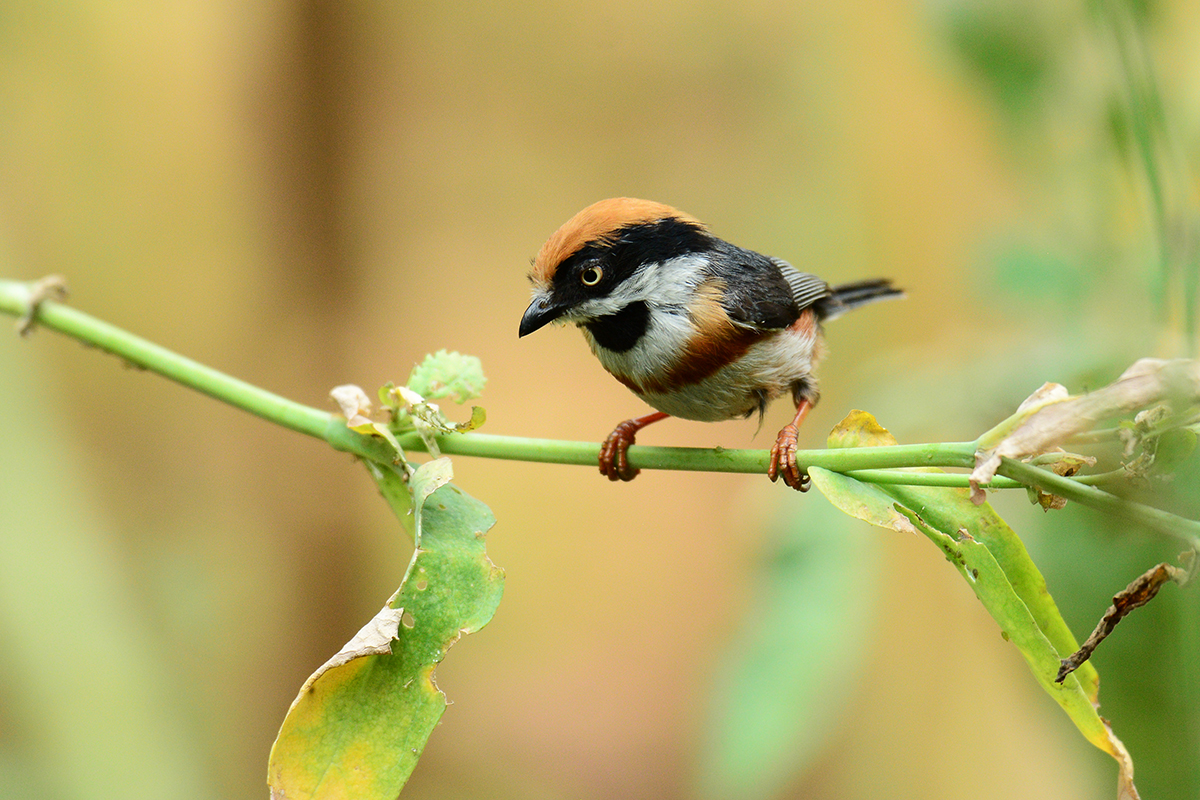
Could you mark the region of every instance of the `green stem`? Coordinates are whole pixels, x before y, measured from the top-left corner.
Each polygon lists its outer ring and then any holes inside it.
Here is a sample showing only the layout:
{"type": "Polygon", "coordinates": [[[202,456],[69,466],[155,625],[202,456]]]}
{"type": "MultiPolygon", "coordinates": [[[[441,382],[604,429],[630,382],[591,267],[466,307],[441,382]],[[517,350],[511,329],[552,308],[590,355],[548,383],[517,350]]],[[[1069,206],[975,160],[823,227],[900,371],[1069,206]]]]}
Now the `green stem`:
{"type": "MultiPolygon", "coordinates": [[[[970,475],[962,473],[930,472],[914,472],[896,469],[863,469],[844,472],[845,475],[866,483],[957,488],[970,488],[970,475]]],[[[987,489],[1005,489],[1024,488],[1025,485],[1017,481],[1001,477],[995,478],[989,483],[982,486],[987,489]]]]}
{"type": "MultiPolygon", "coordinates": [[[[324,439],[331,414],[292,401],[227,375],[61,303],[46,301],[37,305],[35,324],[53,329],[110,353],[133,365],[151,371],[234,406],[298,432],[324,439]]],[[[0,310],[19,316],[27,313],[33,298],[31,285],[0,280],[0,310]]]]}
{"type": "Polygon", "coordinates": [[[1093,486],[1083,485],[1069,478],[1063,477],[1023,462],[1005,457],[997,472],[1021,483],[1142,525],[1150,529],[1183,540],[1191,550],[1200,550],[1200,522],[1181,517],[1159,509],[1118,497],[1093,486]]]}
{"type": "MultiPolygon", "coordinates": [[[[839,472],[864,469],[881,469],[918,466],[969,467],[973,465],[974,443],[938,443],[824,450],[797,450],[797,462],[803,468],[815,466],[839,472]]],[[[447,454],[596,467],[599,450],[598,443],[529,438],[473,433],[438,436],[438,449],[447,454]]],[[[657,447],[635,445],[628,450],[630,464],[636,468],[693,471],[710,471],[736,473],[765,473],[770,455],[765,450],[733,450],[721,448],[657,447]]],[[[424,444],[415,432],[397,437],[401,447],[407,451],[425,451],[424,444]]]]}
{"type": "MultiPolygon", "coordinates": [[[[112,353],[126,361],[290,429],[324,440],[336,448],[382,464],[394,462],[394,454],[383,439],[351,432],[340,417],[295,402],[229,376],[60,303],[37,300],[32,284],[0,280],[0,310],[16,316],[27,314],[36,301],[35,322],[112,353]]],[[[968,476],[959,474],[899,471],[907,467],[973,467],[976,443],[960,442],[798,451],[797,460],[802,468],[821,467],[871,482],[947,486],[964,486],[968,476]]],[[[1019,462],[1006,460],[1001,472],[1009,478],[992,481],[992,489],[1032,485],[1091,506],[1108,509],[1194,543],[1200,540],[1200,524],[1154,509],[1120,500],[1106,493],[1019,462]]],[[[599,450],[598,444],[469,433],[438,437],[438,447],[447,454],[579,465],[595,467],[599,450]]],[[[765,473],[769,459],[767,451],[633,446],[629,452],[630,463],[637,468],[750,473],[765,473]]],[[[397,439],[404,450],[422,451],[426,448],[418,434],[408,433],[397,439]]]]}
{"type": "MultiPolygon", "coordinates": [[[[299,404],[208,367],[61,303],[44,300],[35,308],[35,323],[98,347],[132,364],[298,432],[324,440],[336,448],[383,464],[395,460],[383,439],[359,434],[346,428],[344,421],[328,412],[299,404]]],[[[921,466],[971,467],[974,448],[972,442],[850,449],[798,451],[797,459],[802,467],[819,466],[835,471],[921,466]]],[[[563,441],[472,433],[438,437],[438,447],[447,454],[578,465],[595,466],[600,446],[596,443],[563,441]]],[[[765,473],[769,459],[767,451],[634,446],[629,452],[630,463],[637,468],[748,473],[765,473]]],[[[32,284],[0,280],[0,310],[16,316],[27,314],[35,300],[32,284]]],[[[415,433],[398,437],[404,450],[424,451],[425,445],[415,433]]]]}

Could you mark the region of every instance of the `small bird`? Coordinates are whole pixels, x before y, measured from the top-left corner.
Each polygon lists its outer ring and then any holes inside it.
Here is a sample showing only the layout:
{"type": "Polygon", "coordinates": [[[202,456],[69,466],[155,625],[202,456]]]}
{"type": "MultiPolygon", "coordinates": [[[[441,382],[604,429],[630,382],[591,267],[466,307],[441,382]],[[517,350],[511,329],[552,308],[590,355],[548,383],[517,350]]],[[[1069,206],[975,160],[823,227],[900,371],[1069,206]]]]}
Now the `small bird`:
{"type": "Polygon", "coordinates": [[[670,416],[699,421],[716,421],[764,414],[767,404],[789,392],[796,407],[795,419],[780,431],[771,452],[768,477],[805,492],[810,479],[796,464],[798,427],[819,396],[814,368],[824,352],[821,323],[867,303],[904,296],[888,279],[877,279],[831,287],[814,275],[800,272],[785,261],[740,248],[712,235],[700,221],[665,204],[633,198],[611,198],[595,203],[576,214],[546,241],[532,262],[533,298],[520,323],[521,338],[555,321],[576,323],[605,370],[658,411],[620,423],[605,441],[599,453],[599,470],[611,480],[632,480],[640,471],[629,466],[627,452],[641,428],[670,416]]]}

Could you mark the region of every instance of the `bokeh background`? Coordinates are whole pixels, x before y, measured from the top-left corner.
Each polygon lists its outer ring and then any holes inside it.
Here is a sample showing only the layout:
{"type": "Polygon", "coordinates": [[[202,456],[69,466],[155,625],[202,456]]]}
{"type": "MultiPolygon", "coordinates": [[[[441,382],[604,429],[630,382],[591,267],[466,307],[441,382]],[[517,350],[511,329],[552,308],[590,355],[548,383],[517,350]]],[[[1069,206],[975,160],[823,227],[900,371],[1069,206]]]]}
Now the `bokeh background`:
{"type": "MultiPolygon", "coordinates": [[[[576,331],[553,328],[518,342],[529,259],[556,226],[593,200],[622,193],[665,201],[707,221],[717,234],[839,281],[887,275],[910,291],[906,302],[875,305],[831,326],[821,402],[801,437],[812,448],[851,407],[869,409],[904,442],[974,439],[1047,379],[1080,391],[1110,381],[1137,357],[1189,355],[1187,280],[1196,280],[1196,171],[1200,147],[1200,6],[1189,0],[1026,0],[450,3],[7,0],[0,4],[0,268],[4,277],[68,276],[76,306],[191,357],[299,401],[325,407],[331,386],[402,381],[425,353],[445,347],[481,356],[490,381],[483,400],[491,433],[594,440],[645,407],[597,366],[576,331]]],[[[1061,798],[1113,796],[1116,768],[1078,735],[934,546],[840,517],[816,492],[802,497],[752,476],[646,473],[630,485],[611,485],[589,469],[456,458],[457,483],[496,511],[489,553],[507,572],[506,595],[492,624],[456,645],[436,676],[452,701],[405,793],[406,798],[1061,798]]],[[[43,330],[27,340],[0,336],[0,795],[19,799],[264,797],[268,747],[298,686],[384,604],[401,577],[411,547],[353,460],[43,330]]],[[[1132,752],[1144,798],[1200,796],[1200,665],[1198,593],[1169,586],[1099,650],[1102,710],[1132,752]]],[[[1118,589],[1178,546],[1074,507],[1048,516],[1016,492],[995,501],[1029,546],[1075,633],[1084,638],[1118,589]]],[[[644,443],[765,448],[790,411],[778,406],[764,424],[663,422],[641,436],[644,443]]],[[[1195,460],[1158,502],[1199,514],[1195,460]]]]}

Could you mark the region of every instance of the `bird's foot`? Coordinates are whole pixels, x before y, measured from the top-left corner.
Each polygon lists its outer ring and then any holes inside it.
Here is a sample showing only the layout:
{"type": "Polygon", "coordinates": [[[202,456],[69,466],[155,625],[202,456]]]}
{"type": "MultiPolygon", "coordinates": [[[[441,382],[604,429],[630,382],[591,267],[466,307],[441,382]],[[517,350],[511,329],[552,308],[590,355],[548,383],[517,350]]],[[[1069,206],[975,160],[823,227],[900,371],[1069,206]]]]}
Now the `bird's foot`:
{"type": "Polygon", "coordinates": [[[798,491],[805,492],[809,489],[811,478],[796,464],[796,452],[798,448],[798,430],[796,424],[788,424],[780,432],[772,449],[768,471],[769,479],[774,482],[781,476],[786,485],[798,491]]]}
{"type": "Polygon", "coordinates": [[[599,457],[599,470],[611,481],[632,481],[641,470],[631,467],[628,462],[627,451],[635,442],[636,433],[642,426],[638,425],[637,420],[631,419],[618,424],[605,440],[601,447],[599,457]]]}
{"type": "Polygon", "coordinates": [[[628,448],[634,444],[637,432],[648,425],[665,418],[669,415],[661,411],[644,416],[627,420],[619,424],[605,440],[600,449],[599,458],[599,469],[610,481],[632,481],[641,471],[630,466],[627,455],[628,448]]]}

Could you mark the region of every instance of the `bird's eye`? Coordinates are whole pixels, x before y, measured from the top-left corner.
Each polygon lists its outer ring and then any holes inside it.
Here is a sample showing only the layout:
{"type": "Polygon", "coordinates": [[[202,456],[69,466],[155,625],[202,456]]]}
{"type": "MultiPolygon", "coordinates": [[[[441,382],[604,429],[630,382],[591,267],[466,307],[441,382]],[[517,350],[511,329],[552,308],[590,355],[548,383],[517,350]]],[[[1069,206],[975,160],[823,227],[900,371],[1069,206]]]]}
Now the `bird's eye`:
{"type": "Polygon", "coordinates": [[[599,267],[589,267],[580,274],[580,279],[583,284],[590,287],[598,284],[601,280],[603,276],[603,270],[599,267]]]}

